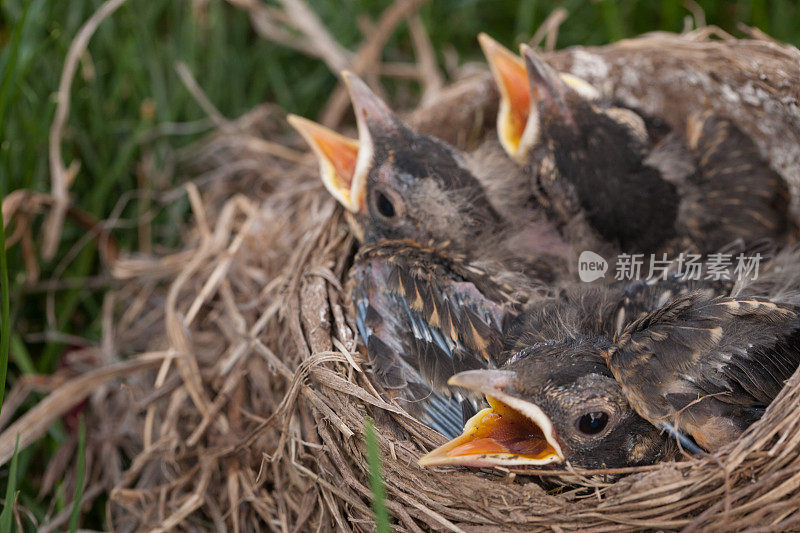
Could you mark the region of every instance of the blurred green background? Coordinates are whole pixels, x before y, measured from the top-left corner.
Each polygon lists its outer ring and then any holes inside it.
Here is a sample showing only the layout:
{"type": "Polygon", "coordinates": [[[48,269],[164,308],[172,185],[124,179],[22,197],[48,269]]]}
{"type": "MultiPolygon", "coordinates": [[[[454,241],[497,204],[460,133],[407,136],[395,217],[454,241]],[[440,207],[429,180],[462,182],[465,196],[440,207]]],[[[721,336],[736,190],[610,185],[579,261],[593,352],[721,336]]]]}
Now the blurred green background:
{"type": "MultiPolygon", "coordinates": [[[[198,139],[211,125],[175,72],[175,61],[184,61],[214,105],[227,117],[234,118],[263,101],[275,102],[290,112],[315,118],[336,82],[324,63],[265,41],[253,31],[247,12],[222,0],[130,0],[98,29],[80,63],[71,94],[71,110],[63,148],[65,161],[79,160],[82,166],[71,193],[78,206],[98,219],[108,218],[121,196],[137,188],[137,166],[146,152],[158,165],[178,148],[198,139]],[[189,123],[190,134],[153,136],[154,126],[167,123],[189,123]]],[[[457,51],[460,61],[482,60],[475,36],[483,30],[509,46],[529,39],[553,8],[564,7],[570,12],[558,35],[558,47],[602,44],[654,30],[682,31],[684,19],[700,6],[708,22],[738,36],[737,22],[756,27],[778,39],[797,45],[800,41],[800,8],[794,0],[691,1],[599,0],[540,1],[436,0],[424,4],[419,11],[442,65],[445,51],[457,51]]],[[[48,135],[56,104],[54,97],[67,49],[81,24],[103,3],[99,0],[0,0],[0,188],[4,196],[20,188],[49,192],[48,135]]],[[[56,259],[40,263],[40,282],[27,285],[19,245],[9,248],[8,259],[12,337],[8,388],[24,373],[52,373],[68,347],[99,341],[102,297],[108,282],[101,272],[96,249],[91,241],[75,248],[86,230],[67,222],[56,259]],[[45,281],[55,277],[68,281],[55,294],[55,315],[47,319],[45,281]]],[[[37,486],[44,466],[72,426],[56,425],[45,439],[20,454],[21,502],[41,521],[64,507],[72,498],[64,493],[39,500],[37,486]]],[[[363,40],[356,16],[377,19],[388,3],[366,0],[308,1],[339,43],[352,50],[363,40]]],[[[166,247],[179,246],[178,223],[186,213],[180,207],[164,211],[155,222],[154,241],[166,247]]],[[[392,61],[415,61],[408,29],[402,24],[387,44],[382,58],[392,61]]],[[[113,231],[122,249],[138,250],[136,228],[113,231]]],[[[102,505],[83,521],[85,527],[103,527],[102,505]]],[[[123,211],[123,218],[135,216],[138,204],[132,200],[123,211]]],[[[0,468],[0,487],[6,485],[8,466],[0,468]]],[[[155,183],[155,192],[170,189],[175,183],[155,183]]],[[[39,234],[41,218],[35,221],[34,236],[39,234]]]]}

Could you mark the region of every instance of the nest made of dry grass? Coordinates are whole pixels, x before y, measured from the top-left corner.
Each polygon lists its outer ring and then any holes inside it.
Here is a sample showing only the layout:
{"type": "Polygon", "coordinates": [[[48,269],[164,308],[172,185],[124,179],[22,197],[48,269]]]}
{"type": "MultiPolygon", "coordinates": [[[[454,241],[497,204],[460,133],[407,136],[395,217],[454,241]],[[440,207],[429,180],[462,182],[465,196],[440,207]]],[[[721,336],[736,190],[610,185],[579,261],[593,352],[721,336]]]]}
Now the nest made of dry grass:
{"type": "MultiPolygon", "coordinates": [[[[17,432],[24,447],[69,409],[88,397],[87,502],[108,491],[108,524],[117,531],[184,529],[315,531],[373,529],[363,432],[365,418],[373,417],[382,455],[388,507],[398,531],[444,530],[461,531],[564,529],[619,531],[648,528],[727,531],[800,529],[800,375],[795,375],[761,421],[718,454],[623,471],[540,473],[546,479],[564,476],[579,488],[547,492],[536,478],[513,472],[420,469],[415,460],[445,439],[384,398],[372,380],[368,361],[356,338],[343,285],[355,246],[339,209],[320,184],[315,161],[286,130],[281,112],[266,105],[223,127],[184,159],[182,169],[192,177],[174,201],[189,201],[192,214],[183,249],[167,255],[123,256],[112,263],[112,274],[122,284],[107,297],[103,359],[86,362],[79,376],[50,386],[51,395],[0,434],[0,452],[7,461],[17,432]]],[[[606,92],[679,126],[691,110],[711,107],[734,118],[756,138],[765,153],[796,190],[800,176],[799,51],[768,41],[709,40],[707,34],[683,36],[657,34],[596,49],[573,49],[553,55],[553,64],[589,79],[606,92]]],[[[492,125],[497,98],[485,73],[449,89],[410,118],[420,128],[465,147],[492,125]]],[[[48,469],[47,484],[65,469],[73,450],[67,445],[48,469]]]]}

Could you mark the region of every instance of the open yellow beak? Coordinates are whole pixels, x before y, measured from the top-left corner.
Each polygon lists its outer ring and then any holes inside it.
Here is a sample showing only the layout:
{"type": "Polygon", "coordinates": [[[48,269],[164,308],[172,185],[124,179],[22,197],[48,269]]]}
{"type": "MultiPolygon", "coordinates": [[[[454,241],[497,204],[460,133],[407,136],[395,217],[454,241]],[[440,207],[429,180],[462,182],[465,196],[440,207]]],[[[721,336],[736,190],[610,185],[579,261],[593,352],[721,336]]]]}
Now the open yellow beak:
{"type": "Polygon", "coordinates": [[[536,405],[503,393],[497,381],[503,378],[502,371],[479,370],[460,373],[452,377],[447,383],[486,393],[493,389],[496,396],[486,395],[490,408],[484,409],[467,421],[463,434],[418,459],[421,466],[456,465],[478,467],[541,465],[564,462],[565,457],[555,437],[555,431],[549,418],[536,405]]]}
{"type": "Polygon", "coordinates": [[[353,185],[359,149],[359,142],[341,135],[334,131],[312,121],[296,115],[288,115],[287,120],[302,136],[313,150],[319,161],[321,178],[328,191],[347,209],[352,212],[357,212],[360,207],[360,198],[353,193],[353,185]]]}
{"type": "Polygon", "coordinates": [[[480,33],[478,39],[500,93],[500,103],[497,122],[497,127],[499,139],[507,153],[516,159],[520,159],[526,155],[520,152],[520,143],[528,121],[531,104],[531,95],[528,77],[523,59],[506,48],[486,34],[480,33]]]}
{"type": "MultiPolygon", "coordinates": [[[[521,163],[526,162],[530,148],[536,144],[539,135],[538,104],[544,99],[552,99],[552,87],[545,83],[531,83],[531,77],[524,59],[506,48],[486,34],[481,32],[478,38],[500,93],[500,102],[497,121],[498,136],[502,146],[511,157],[521,163]]],[[[600,96],[599,91],[586,81],[567,73],[554,73],[554,77],[552,81],[567,86],[587,100],[597,100],[600,96]]],[[[530,55],[540,62],[544,63],[524,43],[521,47],[523,54],[530,55]]]]}
{"type": "Polygon", "coordinates": [[[468,421],[462,435],[435,449],[419,459],[418,463],[422,466],[435,466],[452,465],[482,467],[533,465],[543,465],[562,462],[563,458],[557,449],[550,444],[543,431],[537,424],[496,399],[487,397],[491,407],[482,410],[468,421]]]}

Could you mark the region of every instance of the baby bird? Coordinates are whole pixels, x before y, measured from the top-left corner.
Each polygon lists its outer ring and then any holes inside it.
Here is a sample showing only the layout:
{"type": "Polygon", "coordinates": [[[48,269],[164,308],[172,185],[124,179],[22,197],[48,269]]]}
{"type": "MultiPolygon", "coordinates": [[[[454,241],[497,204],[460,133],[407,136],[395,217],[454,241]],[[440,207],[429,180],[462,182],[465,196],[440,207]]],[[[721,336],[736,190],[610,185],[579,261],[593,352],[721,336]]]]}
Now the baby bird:
{"type": "Polygon", "coordinates": [[[344,73],[357,119],[359,141],[348,139],[308,120],[293,116],[288,120],[303,136],[318,156],[322,180],[328,190],[347,210],[351,227],[362,244],[348,277],[357,327],[366,346],[377,380],[407,408],[430,426],[447,435],[457,435],[465,419],[474,413],[473,401],[447,385],[447,379],[458,371],[495,365],[501,346],[500,336],[506,320],[515,314],[520,303],[557,277],[563,266],[566,246],[558,242],[554,232],[532,230],[524,239],[513,240],[516,232],[497,211],[457,150],[435,139],[415,133],[396,118],[386,105],[355,75],[344,73]],[[516,251],[527,246],[529,253],[521,254],[516,251]]]}
{"type": "Polygon", "coordinates": [[[671,449],[661,431],[639,416],[630,406],[616,381],[598,354],[608,347],[608,338],[591,336],[563,340],[529,348],[520,352],[500,369],[473,370],[457,374],[450,379],[451,384],[484,393],[490,406],[468,421],[462,435],[422,457],[419,461],[422,466],[457,465],[482,467],[561,464],[566,462],[580,468],[609,468],[650,464],[668,457],[671,449]]]}
{"type": "Polygon", "coordinates": [[[634,111],[602,104],[596,90],[578,78],[558,74],[527,48],[522,59],[482,33],[479,39],[501,93],[497,130],[502,143],[511,157],[525,167],[531,195],[565,231],[593,231],[603,240],[614,243],[623,251],[652,252],[675,234],[672,230],[678,207],[677,187],[661,177],[656,169],[644,164],[648,134],[643,120],[634,111]]]}
{"type": "Polygon", "coordinates": [[[752,140],[730,120],[705,112],[691,116],[686,127],[686,145],[691,157],[686,157],[685,153],[676,157],[695,162],[694,171],[681,180],[680,173],[674,171],[676,153],[680,153],[681,142],[674,134],[665,139],[648,156],[649,163],[660,168],[663,174],[677,183],[682,199],[679,209],[678,228],[701,251],[718,250],[736,238],[750,245],[759,241],[770,242],[776,245],[792,240],[795,229],[789,210],[790,195],[786,182],[763,160],[757,147],[752,140]]]}
{"type": "Polygon", "coordinates": [[[379,98],[355,75],[345,72],[343,76],[349,89],[358,127],[359,140],[349,139],[301,117],[289,116],[288,120],[303,136],[318,156],[322,180],[329,191],[347,210],[352,229],[362,242],[374,242],[381,239],[411,238],[420,242],[448,243],[450,248],[475,250],[494,255],[538,258],[542,256],[560,258],[567,254],[568,247],[545,219],[524,227],[525,237],[518,239],[520,220],[508,221],[490,201],[480,180],[474,175],[464,154],[437,139],[415,132],[400,121],[383,101],[379,98]],[[515,249],[520,247],[529,247],[522,253],[515,249]]]}
{"type": "Polygon", "coordinates": [[[510,356],[498,369],[477,369],[456,374],[450,380],[451,384],[484,394],[490,406],[468,421],[461,435],[419,459],[421,466],[454,465],[489,467],[533,465],[540,466],[566,463],[581,468],[613,468],[648,464],[671,457],[674,450],[660,430],[638,415],[629,404],[620,386],[604,362],[601,353],[611,347],[611,333],[615,328],[616,317],[627,314],[636,316],[639,309],[653,305],[661,297],[657,291],[649,291],[651,298],[641,298],[641,287],[634,290],[636,297],[628,300],[626,288],[576,288],[556,301],[538,302],[520,320],[514,340],[509,340],[510,356]]]}
{"type": "Polygon", "coordinates": [[[749,244],[764,237],[779,241],[786,237],[788,226],[788,188],[763,159],[753,141],[730,121],[706,112],[689,118],[686,132],[665,135],[647,127],[645,118],[634,111],[599,99],[598,92],[580,79],[553,71],[531,48],[522,45],[523,57],[517,56],[483,33],[479,38],[501,93],[497,132],[508,154],[525,168],[532,199],[546,209],[549,216],[566,234],[591,230],[623,251],[650,252],[665,249],[713,253],[738,238],[749,244]]]}

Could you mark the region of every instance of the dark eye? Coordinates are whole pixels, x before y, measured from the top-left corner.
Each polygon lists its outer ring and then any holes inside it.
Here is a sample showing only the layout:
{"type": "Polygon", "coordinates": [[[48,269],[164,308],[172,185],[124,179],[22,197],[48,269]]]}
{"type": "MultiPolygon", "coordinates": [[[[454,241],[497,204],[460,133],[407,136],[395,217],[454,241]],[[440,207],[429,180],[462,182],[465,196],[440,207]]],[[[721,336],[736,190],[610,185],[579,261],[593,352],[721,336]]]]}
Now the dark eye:
{"type": "Polygon", "coordinates": [[[375,208],[383,217],[388,218],[392,218],[396,215],[396,211],[394,205],[384,192],[378,191],[375,196],[375,208]]]}
{"type": "Polygon", "coordinates": [[[591,412],[581,416],[578,422],[578,428],[583,434],[594,435],[599,433],[605,429],[608,423],[609,417],[607,413],[603,412],[591,412]]]}

